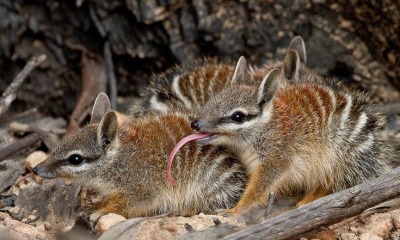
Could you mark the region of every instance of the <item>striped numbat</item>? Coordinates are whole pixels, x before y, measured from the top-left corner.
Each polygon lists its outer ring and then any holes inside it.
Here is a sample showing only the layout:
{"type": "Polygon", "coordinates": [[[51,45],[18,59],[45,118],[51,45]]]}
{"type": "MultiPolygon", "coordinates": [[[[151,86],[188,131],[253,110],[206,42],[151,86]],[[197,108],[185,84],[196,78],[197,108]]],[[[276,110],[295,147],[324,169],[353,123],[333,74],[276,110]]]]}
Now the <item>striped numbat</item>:
{"type": "Polygon", "coordinates": [[[207,103],[200,116],[191,126],[198,131],[210,134],[201,142],[218,146],[223,146],[235,152],[248,171],[249,181],[244,193],[237,205],[232,209],[220,210],[225,213],[236,214],[249,207],[265,205],[268,201],[269,193],[274,191],[278,197],[296,194],[304,194],[303,199],[297,204],[300,206],[327,194],[353,186],[365,180],[373,178],[391,169],[395,159],[394,146],[379,138],[381,120],[378,114],[368,111],[369,101],[365,94],[353,93],[305,68],[305,48],[301,38],[296,38],[283,61],[269,72],[257,88],[241,84],[245,77],[245,59],[241,58],[232,81],[232,86],[219,93],[207,103]]]}
{"type": "Polygon", "coordinates": [[[178,157],[186,160],[176,161],[174,168],[174,175],[178,181],[177,186],[173,186],[165,179],[165,167],[169,152],[178,140],[193,131],[188,124],[194,119],[191,115],[177,112],[163,113],[154,113],[134,121],[127,117],[111,110],[108,97],[103,93],[98,96],[94,105],[90,124],[70,135],[66,136],[44,162],[34,168],[33,172],[42,177],[47,178],[65,177],[74,179],[86,186],[96,190],[106,199],[95,209],[95,213],[99,215],[111,212],[120,214],[126,217],[148,216],[164,213],[170,213],[180,215],[192,215],[200,212],[209,213],[218,208],[229,208],[235,205],[245,187],[246,176],[245,170],[239,161],[222,148],[194,143],[185,147],[178,157]]]}
{"type": "MultiPolygon", "coordinates": [[[[130,110],[131,115],[139,117],[145,113],[154,110],[164,112],[180,110],[187,111],[197,115],[204,107],[207,101],[222,90],[230,86],[232,77],[234,75],[235,67],[234,65],[219,62],[211,58],[201,59],[185,66],[177,66],[161,74],[154,76],[144,95],[144,102],[135,104],[130,110]]],[[[249,78],[246,79],[246,84],[259,84],[265,74],[267,65],[259,68],[250,68],[248,71],[249,78]]]]}

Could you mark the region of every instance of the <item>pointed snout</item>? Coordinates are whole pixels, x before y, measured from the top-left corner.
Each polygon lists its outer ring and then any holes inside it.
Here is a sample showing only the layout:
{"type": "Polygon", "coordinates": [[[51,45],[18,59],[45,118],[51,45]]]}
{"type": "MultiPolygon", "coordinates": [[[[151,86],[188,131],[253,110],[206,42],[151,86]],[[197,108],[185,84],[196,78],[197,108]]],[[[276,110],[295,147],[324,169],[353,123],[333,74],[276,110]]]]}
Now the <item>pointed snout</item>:
{"type": "Polygon", "coordinates": [[[194,121],[191,123],[191,128],[197,131],[200,131],[200,122],[198,119],[194,121]]]}
{"type": "Polygon", "coordinates": [[[32,170],[33,173],[37,175],[38,175],[38,166],[35,166],[32,170]]]}
{"type": "Polygon", "coordinates": [[[46,161],[44,161],[44,162],[36,166],[32,169],[32,172],[37,175],[44,178],[50,178],[48,179],[54,178],[58,177],[57,176],[56,172],[50,166],[46,165],[45,164],[46,161]]]}

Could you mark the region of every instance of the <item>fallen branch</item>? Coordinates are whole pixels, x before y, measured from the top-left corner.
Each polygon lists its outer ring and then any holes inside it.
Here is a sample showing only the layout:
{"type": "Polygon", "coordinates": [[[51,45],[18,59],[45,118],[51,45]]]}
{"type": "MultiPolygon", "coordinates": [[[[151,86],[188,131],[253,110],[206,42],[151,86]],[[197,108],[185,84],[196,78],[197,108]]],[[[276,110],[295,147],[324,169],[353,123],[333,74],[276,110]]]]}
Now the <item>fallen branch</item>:
{"type": "Polygon", "coordinates": [[[396,197],[400,196],[400,166],[392,171],[377,178],[345,190],[329,195],[297,209],[288,212],[253,226],[250,226],[230,235],[227,236],[223,239],[291,239],[301,234],[321,226],[332,224],[361,213],[366,209],[383,202],[396,197]]]}
{"type": "Polygon", "coordinates": [[[69,43],[70,48],[82,51],[81,68],[82,68],[81,72],[82,74],[81,78],[82,88],[79,98],[71,115],[69,124],[67,129],[67,133],[71,133],[79,128],[83,121],[90,113],[90,108],[98,94],[106,91],[106,84],[107,80],[106,73],[106,68],[105,63],[103,58],[93,53],[92,53],[83,46],[77,44],[69,43]]]}
{"type": "Polygon", "coordinates": [[[1,97],[0,102],[0,115],[4,114],[9,108],[11,104],[14,100],[16,96],[16,93],[18,89],[23,82],[33,69],[37,67],[39,65],[46,59],[46,55],[42,54],[42,55],[31,57],[25,66],[21,71],[14,79],[10,85],[6,88],[1,97]]]}
{"type": "Polygon", "coordinates": [[[41,141],[42,140],[42,136],[38,133],[37,132],[33,132],[17,141],[10,144],[4,148],[0,150],[0,162],[10,156],[20,151],[41,141]]]}
{"type": "Polygon", "coordinates": [[[276,196],[274,192],[270,192],[269,197],[268,203],[264,214],[265,219],[268,219],[271,213],[273,204],[275,200],[276,196]]]}
{"type": "Polygon", "coordinates": [[[388,103],[390,104],[377,105],[373,105],[368,108],[372,111],[381,113],[385,115],[389,115],[400,114],[400,103],[388,103]]]}
{"type": "Polygon", "coordinates": [[[116,109],[117,93],[117,81],[114,72],[114,66],[112,58],[112,55],[109,42],[107,41],[104,46],[104,58],[106,63],[107,75],[109,83],[109,95],[112,109],[116,109]]]}
{"type": "Polygon", "coordinates": [[[8,123],[12,121],[17,121],[19,119],[27,117],[31,117],[38,113],[38,112],[37,108],[32,108],[23,112],[14,114],[10,116],[5,116],[4,118],[0,119],[0,125],[3,124],[8,123]]]}

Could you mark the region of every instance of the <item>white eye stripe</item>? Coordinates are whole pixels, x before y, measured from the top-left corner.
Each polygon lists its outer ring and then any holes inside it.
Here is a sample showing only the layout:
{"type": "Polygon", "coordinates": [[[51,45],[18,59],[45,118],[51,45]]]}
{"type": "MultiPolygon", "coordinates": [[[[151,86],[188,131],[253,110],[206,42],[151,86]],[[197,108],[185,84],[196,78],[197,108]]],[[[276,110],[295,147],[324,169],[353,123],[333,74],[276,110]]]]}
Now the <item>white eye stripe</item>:
{"type": "Polygon", "coordinates": [[[80,150],[73,150],[69,152],[68,152],[64,159],[67,159],[71,156],[75,154],[78,155],[83,156],[83,152],[80,150]]]}
{"type": "Polygon", "coordinates": [[[223,128],[227,130],[234,130],[245,129],[250,127],[255,124],[259,123],[259,119],[254,119],[250,120],[240,124],[234,123],[228,123],[223,125],[223,128]]]}
{"type": "Polygon", "coordinates": [[[240,112],[246,115],[248,115],[248,111],[242,108],[237,108],[233,110],[229,112],[230,113],[226,116],[229,117],[235,113],[236,112],[240,112]]]}
{"type": "Polygon", "coordinates": [[[91,168],[90,164],[86,163],[84,163],[80,165],[68,165],[62,166],[60,167],[62,171],[69,173],[80,172],[82,172],[90,170],[91,168]]]}

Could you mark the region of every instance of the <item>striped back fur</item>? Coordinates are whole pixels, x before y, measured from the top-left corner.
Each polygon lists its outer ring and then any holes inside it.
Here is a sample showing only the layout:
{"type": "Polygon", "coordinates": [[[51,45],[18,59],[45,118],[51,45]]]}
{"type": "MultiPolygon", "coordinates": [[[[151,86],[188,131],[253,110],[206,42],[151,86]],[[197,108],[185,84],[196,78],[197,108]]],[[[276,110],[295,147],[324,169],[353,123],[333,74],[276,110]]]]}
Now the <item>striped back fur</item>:
{"type": "MultiPolygon", "coordinates": [[[[209,100],[224,89],[232,85],[232,79],[237,78],[235,70],[241,65],[246,69],[241,73],[236,73],[245,75],[247,77],[241,79],[241,84],[257,86],[268,72],[274,68],[283,64],[279,63],[267,65],[259,67],[254,67],[246,68],[247,63],[243,57],[236,66],[231,64],[221,63],[212,58],[206,58],[183,66],[177,66],[161,74],[154,77],[146,91],[144,101],[133,106],[130,111],[132,116],[140,116],[145,112],[153,110],[165,112],[172,110],[183,110],[198,115],[209,100]]],[[[303,65],[296,71],[291,71],[293,65],[300,66],[300,63],[287,61],[288,63],[283,66],[286,70],[288,77],[304,70],[304,64],[306,61],[306,52],[304,42],[302,38],[298,36],[292,39],[287,50],[294,49],[298,54],[299,60],[303,65]]]]}
{"type": "MultiPolygon", "coordinates": [[[[164,112],[178,110],[186,111],[195,114],[199,114],[208,100],[224,89],[231,85],[231,80],[236,66],[229,64],[220,63],[213,59],[208,58],[203,60],[195,62],[187,66],[178,66],[154,77],[145,93],[144,102],[133,106],[130,111],[132,116],[140,116],[144,113],[152,110],[164,112]]],[[[247,71],[248,76],[246,84],[259,84],[265,74],[264,66],[259,69],[247,71]]]]}

